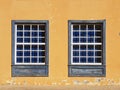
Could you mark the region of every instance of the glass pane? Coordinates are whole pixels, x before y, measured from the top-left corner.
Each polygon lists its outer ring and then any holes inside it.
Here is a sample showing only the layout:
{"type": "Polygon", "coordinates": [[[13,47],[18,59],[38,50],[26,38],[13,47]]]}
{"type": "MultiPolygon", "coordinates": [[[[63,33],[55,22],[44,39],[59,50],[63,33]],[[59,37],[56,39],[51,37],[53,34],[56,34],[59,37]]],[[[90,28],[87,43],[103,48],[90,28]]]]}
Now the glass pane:
{"type": "Polygon", "coordinates": [[[88,45],[88,50],[94,50],[94,45],[88,45]]]}
{"type": "Polygon", "coordinates": [[[39,39],[36,38],[32,38],[32,42],[35,43],[39,42],[37,40],[39,39]]]}
{"type": "Polygon", "coordinates": [[[94,32],[88,32],[88,36],[91,37],[89,36],[94,36],[94,32]]]}
{"type": "Polygon", "coordinates": [[[88,63],[94,63],[94,58],[88,58],[88,63]]]}
{"type": "Polygon", "coordinates": [[[73,32],[73,36],[79,36],[79,32],[73,32]]]}
{"type": "Polygon", "coordinates": [[[23,56],[23,52],[21,51],[17,51],[17,56],[23,56]]]}
{"type": "Polygon", "coordinates": [[[84,25],[81,25],[81,30],[86,30],[86,25],[82,24],[84,25]]]}
{"type": "Polygon", "coordinates": [[[39,63],[45,63],[45,58],[39,58],[39,63]]]}
{"type": "Polygon", "coordinates": [[[37,25],[32,25],[32,30],[37,30],[37,28],[38,30],[37,25]]]}
{"type": "Polygon", "coordinates": [[[30,45],[24,45],[24,49],[26,50],[30,50],[30,45]]]}
{"type": "Polygon", "coordinates": [[[79,25],[75,24],[77,25],[73,25],[73,30],[79,30],[79,25]]]}
{"type": "Polygon", "coordinates": [[[101,63],[101,58],[95,58],[95,62],[97,63],[101,63]]]}
{"type": "Polygon", "coordinates": [[[39,30],[45,30],[45,25],[39,25],[39,30]]]}
{"type": "Polygon", "coordinates": [[[24,58],[24,63],[30,63],[30,58],[24,58]]]}
{"type": "Polygon", "coordinates": [[[39,32],[39,36],[41,37],[45,37],[45,32],[39,32]]]}
{"type": "Polygon", "coordinates": [[[23,50],[23,45],[17,45],[17,50],[23,50]]]}
{"type": "Polygon", "coordinates": [[[74,57],[73,59],[73,63],[79,63],[79,58],[78,57],[74,57]]]}
{"type": "Polygon", "coordinates": [[[86,38],[80,38],[80,42],[86,42],[86,38]]]}
{"type": "Polygon", "coordinates": [[[24,56],[30,56],[30,51],[24,51],[24,56]]]}
{"type": "Polygon", "coordinates": [[[88,30],[94,30],[94,25],[88,25],[88,30]]]}
{"type": "Polygon", "coordinates": [[[24,36],[30,36],[30,32],[24,32],[24,36]]]}
{"type": "Polygon", "coordinates": [[[95,56],[102,56],[101,51],[96,51],[95,54],[95,56]]]}
{"type": "Polygon", "coordinates": [[[32,36],[38,37],[37,36],[37,32],[32,32],[32,36]]]}
{"type": "Polygon", "coordinates": [[[23,58],[17,57],[17,61],[15,62],[19,63],[22,63],[23,62],[23,58]]]}
{"type": "Polygon", "coordinates": [[[24,38],[24,42],[26,43],[30,42],[30,38],[24,38]]]}
{"type": "Polygon", "coordinates": [[[80,48],[80,50],[86,50],[86,45],[81,45],[80,48]]]}
{"type": "Polygon", "coordinates": [[[96,36],[102,36],[101,32],[96,32],[96,34],[95,32],[96,36]]]}
{"type": "Polygon", "coordinates": [[[102,30],[102,25],[98,24],[96,24],[95,27],[96,30],[102,30]]]}
{"type": "Polygon", "coordinates": [[[82,63],[86,63],[86,58],[82,58],[81,56],[80,61],[82,63]]]}
{"type": "Polygon", "coordinates": [[[80,32],[81,37],[82,36],[86,36],[86,32],[80,32]]]}
{"type": "Polygon", "coordinates": [[[45,56],[45,52],[43,51],[39,51],[39,56],[45,56]]]}
{"type": "Polygon", "coordinates": [[[17,25],[17,30],[23,30],[23,25],[17,25]]]}
{"type": "Polygon", "coordinates": [[[38,50],[38,46],[36,45],[32,45],[32,50],[38,50]]]}
{"type": "Polygon", "coordinates": [[[31,60],[32,63],[37,63],[37,58],[32,58],[32,62],[31,60]]]}
{"type": "Polygon", "coordinates": [[[73,51],[73,56],[79,56],[79,51],[73,51]]]}
{"type": "Polygon", "coordinates": [[[100,45],[95,45],[95,49],[97,50],[101,50],[102,48],[102,46],[100,45]]]}
{"type": "Polygon", "coordinates": [[[41,43],[45,43],[45,38],[39,38],[39,42],[41,43]]]}
{"type": "Polygon", "coordinates": [[[101,43],[102,42],[101,38],[95,38],[95,42],[97,43],[101,43]]]}
{"type": "Polygon", "coordinates": [[[23,42],[23,38],[17,38],[17,42],[19,43],[23,42]]]}
{"type": "Polygon", "coordinates": [[[23,36],[23,32],[17,32],[17,36],[23,36]]]}
{"type": "Polygon", "coordinates": [[[94,38],[88,38],[88,42],[94,43],[92,42],[94,42],[94,38]]]}
{"type": "Polygon", "coordinates": [[[88,56],[94,56],[94,51],[88,51],[88,56]]]}
{"type": "Polygon", "coordinates": [[[37,56],[37,51],[32,51],[32,56],[37,56]]]}
{"type": "Polygon", "coordinates": [[[73,45],[73,50],[79,50],[79,45],[73,45]]]}
{"type": "Polygon", "coordinates": [[[80,51],[80,56],[86,56],[86,51],[80,51]]]}
{"type": "Polygon", "coordinates": [[[73,38],[73,42],[76,43],[80,42],[79,41],[79,38],[73,38]]]}
{"type": "Polygon", "coordinates": [[[24,30],[30,30],[30,25],[25,25],[24,28],[24,30]]]}
{"type": "Polygon", "coordinates": [[[45,50],[45,45],[39,45],[39,50],[45,50]]]}

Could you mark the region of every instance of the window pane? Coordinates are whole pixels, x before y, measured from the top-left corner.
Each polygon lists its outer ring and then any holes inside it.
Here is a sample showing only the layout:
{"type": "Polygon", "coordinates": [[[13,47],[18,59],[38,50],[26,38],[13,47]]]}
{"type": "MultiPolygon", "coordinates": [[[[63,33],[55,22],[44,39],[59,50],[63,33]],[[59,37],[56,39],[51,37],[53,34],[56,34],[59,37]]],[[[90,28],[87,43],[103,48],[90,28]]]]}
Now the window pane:
{"type": "Polygon", "coordinates": [[[98,24],[96,24],[95,27],[96,30],[102,30],[102,25],[98,24]]]}
{"type": "Polygon", "coordinates": [[[30,42],[30,38],[24,38],[24,42],[26,43],[30,42]]]}
{"type": "Polygon", "coordinates": [[[22,63],[23,62],[23,58],[17,57],[17,63],[22,63]]]}
{"type": "Polygon", "coordinates": [[[24,63],[30,63],[30,58],[24,58],[24,63]]]}
{"type": "Polygon", "coordinates": [[[32,30],[37,30],[37,28],[38,30],[37,25],[32,25],[32,30]]]}
{"type": "Polygon", "coordinates": [[[95,45],[95,49],[97,50],[101,50],[102,48],[102,46],[100,45],[95,45]]]}
{"type": "Polygon", "coordinates": [[[93,43],[94,42],[94,38],[88,38],[88,42],[93,43]]]}
{"type": "Polygon", "coordinates": [[[39,38],[39,42],[41,43],[45,43],[45,38],[39,38]]]}
{"type": "Polygon", "coordinates": [[[41,63],[45,63],[45,58],[39,58],[39,62],[41,63]]]}
{"type": "Polygon", "coordinates": [[[32,50],[38,50],[38,46],[36,45],[32,45],[32,50]]]}
{"type": "Polygon", "coordinates": [[[30,32],[24,32],[24,36],[30,36],[30,32]]]}
{"type": "Polygon", "coordinates": [[[45,56],[45,52],[43,51],[39,51],[39,56],[45,56]]]}
{"type": "Polygon", "coordinates": [[[17,50],[23,50],[23,45],[17,45],[17,50]]]}
{"type": "Polygon", "coordinates": [[[32,58],[32,63],[37,63],[37,58],[32,58]]]}
{"type": "Polygon", "coordinates": [[[94,56],[94,52],[92,51],[88,51],[88,56],[94,56]]]}
{"type": "Polygon", "coordinates": [[[80,45],[80,49],[82,50],[86,50],[86,45],[80,45]]]}
{"type": "Polygon", "coordinates": [[[93,50],[94,49],[94,45],[88,45],[88,50],[93,50]]]}
{"type": "Polygon", "coordinates": [[[80,42],[79,41],[79,38],[73,38],[73,42],[76,43],[80,42]]]}
{"type": "Polygon", "coordinates": [[[79,58],[78,57],[74,57],[73,59],[73,63],[79,63],[79,58]]]}
{"type": "Polygon", "coordinates": [[[23,36],[23,32],[17,32],[17,36],[23,36]]]}
{"type": "Polygon", "coordinates": [[[24,30],[30,30],[30,25],[25,25],[24,28],[24,30]]]}
{"type": "Polygon", "coordinates": [[[73,30],[79,30],[79,25],[73,25],[73,30]]]}
{"type": "Polygon", "coordinates": [[[45,30],[45,25],[39,25],[39,30],[45,30]]]}
{"type": "Polygon", "coordinates": [[[80,32],[81,37],[82,36],[86,36],[86,32],[80,32]]]}
{"type": "Polygon", "coordinates": [[[79,50],[79,45],[73,45],[73,50],[79,50]]]}
{"type": "Polygon", "coordinates": [[[79,51],[73,51],[73,56],[79,56],[79,51]]]}
{"type": "Polygon", "coordinates": [[[101,63],[101,58],[95,58],[95,62],[97,63],[101,63]]]}
{"type": "Polygon", "coordinates": [[[45,50],[45,45],[39,45],[39,50],[45,50]]]}
{"type": "Polygon", "coordinates": [[[32,32],[32,36],[37,37],[37,32],[32,32]]]}
{"type": "Polygon", "coordinates": [[[94,25],[88,25],[88,30],[94,30],[94,25]]]}
{"type": "Polygon", "coordinates": [[[95,42],[100,43],[101,41],[102,43],[101,38],[95,38],[95,42]]]}
{"type": "Polygon", "coordinates": [[[95,32],[96,36],[102,36],[101,33],[102,32],[96,32],[96,34],[95,32]]]}
{"type": "Polygon", "coordinates": [[[35,43],[39,42],[37,40],[39,39],[36,38],[32,38],[32,42],[35,43]]]}
{"type": "Polygon", "coordinates": [[[86,30],[86,25],[81,25],[81,30],[86,30]]]}
{"type": "Polygon", "coordinates": [[[73,36],[79,36],[79,32],[73,32],[73,36]]]}
{"type": "Polygon", "coordinates": [[[94,63],[94,58],[88,58],[88,63],[94,63]]]}
{"type": "Polygon", "coordinates": [[[45,32],[39,32],[39,36],[41,37],[45,37],[45,32]]]}
{"type": "Polygon", "coordinates": [[[17,51],[17,56],[23,56],[23,52],[21,51],[17,51]]]}
{"type": "Polygon", "coordinates": [[[81,51],[80,54],[80,56],[86,56],[86,51],[81,51]]]}
{"type": "Polygon", "coordinates": [[[80,38],[80,42],[86,42],[86,38],[80,38]]]}
{"type": "Polygon", "coordinates": [[[17,38],[17,42],[19,43],[23,42],[23,38],[17,38]]]}
{"type": "Polygon", "coordinates": [[[32,51],[32,56],[37,56],[37,51],[32,51]]]}
{"type": "Polygon", "coordinates": [[[17,25],[17,30],[23,30],[23,25],[17,25]]]}
{"type": "Polygon", "coordinates": [[[88,32],[88,36],[91,37],[89,36],[94,36],[94,32],[88,32]]]}
{"type": "Polygon", "coordinates": [[[24,45],[24,49],[26,50],[30,50],[30,45],[24,45]]]}
{"type": "Polygon", "coordinates": [[[30,56],[30,51],[24,51],[24,56],[30,56]]]}
{"type": "Polygon", "coordinates": [[[101,53],[101,51],[96,51],[95,54],[95,56],[102,56],[101,53]]]}
{"type": "Polygon", "coordinates": [[[81,56],[80,61],[82,63],[86,63],[86,58],[82,58],[81,56]]]}

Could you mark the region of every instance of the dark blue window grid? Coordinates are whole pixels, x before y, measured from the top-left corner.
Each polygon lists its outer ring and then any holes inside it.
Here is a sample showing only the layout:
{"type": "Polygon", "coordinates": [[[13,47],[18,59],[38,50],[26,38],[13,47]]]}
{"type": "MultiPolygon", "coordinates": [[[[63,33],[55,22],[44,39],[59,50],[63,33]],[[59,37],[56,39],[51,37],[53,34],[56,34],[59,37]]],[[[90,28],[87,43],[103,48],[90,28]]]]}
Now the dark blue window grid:
{"type": "Polygon", "coordinates": [[[100,64],[101,66],[102,62],[102,26],[103,28],[102,24],[94,24],[96,23],[91,24],[87,23],[82,23],[84,24],[72,24],[71,28],[72,30],[71,29],[72,33],[71,34],[72,52],[71,54],[72,56],[71,60],[72,64],[100,64]]]}
{"type": "Polygon", "coordinates": [[[45,47],[45,36],[46,38],[45,33],[46,25],[44,24],[15,24],[15,30],[16,34],[15,32],[16,39],[15,44],[16,42],[16,56],[15,58],[16,64],[37,64],[35,65],[40,64],[45,64],[45,50],[46,52],[45,47]]]}

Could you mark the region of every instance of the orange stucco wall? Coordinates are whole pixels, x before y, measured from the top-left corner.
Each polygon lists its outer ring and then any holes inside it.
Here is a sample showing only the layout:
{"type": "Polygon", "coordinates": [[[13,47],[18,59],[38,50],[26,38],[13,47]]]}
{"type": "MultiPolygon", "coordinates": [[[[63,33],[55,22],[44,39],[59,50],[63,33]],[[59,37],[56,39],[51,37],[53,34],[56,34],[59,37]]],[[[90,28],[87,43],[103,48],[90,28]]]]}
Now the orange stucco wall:
{"type": "Polygon", "coordinates": [[[113,81],[117,83],[119,83],[120,75],[120,70],[119,72],[120,64],[120,28],[120,0],[0,0],[0,84],[26,84],[47,85],[71,85],[80,82],[86,83],[87,81],[95,84],[97,78],[101,79],[101,84],[108,84],[108,83],[113,81]],[[101,20],[106,19],[106,71],[106,77],[68,77],[68,66],[67,68],[68,62],[68,20],[101,20]],[[11,77],[11,55],[12,57],[11,48],[11,20],[49,20],[49,43],[50,41],[49,50],[49,77],[17,77],[15,78],[11,77]]]}

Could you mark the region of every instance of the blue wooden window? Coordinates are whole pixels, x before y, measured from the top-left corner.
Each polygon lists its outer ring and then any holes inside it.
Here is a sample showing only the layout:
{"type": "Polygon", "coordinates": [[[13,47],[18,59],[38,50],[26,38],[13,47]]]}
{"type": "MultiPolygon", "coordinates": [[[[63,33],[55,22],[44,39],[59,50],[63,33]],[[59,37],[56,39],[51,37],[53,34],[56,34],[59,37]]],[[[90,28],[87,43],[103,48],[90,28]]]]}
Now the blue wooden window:
{"type": "Polygon", "coordinates": [[[13,47],[12,53],[13,51],[12,60],[12,76],[47,76],[48,74],[48,51],[48,33],[48,21],[35,21],[27,20],[29,21],[24,21],[20,20],[22,21],[12,21],[12,49],[13,47]],[[37,69],[39,71],[35,73],[34,73],[37,69]],[[27,70],[27,72],[24,72],[24,70],[27,70]],[[27,69],[28,68],[30,69],[27,69]],[[33,70],[35,71],[32,71],[33,70]]]}
{"type": "MultiPolygon", "coordinates": [[[[80,67],[88,68],[100,66],[101,67],[100,69],[102,74],[100,75],[98,73],[98,76],[103,76],[105,75],[105,68],[103,68],[105,64],[105,21],[103,20],[87,20],[75,21],[70,20],[69,23],[69,76],[93,76],[97,76],[97,72],[96,74],[92,74],[92,72],[89,72],[91,73],[87,75],[80,71],[79,70],[83,70],[78,68],[80,67]],[[73,73],[72,72],[72,69],[76,70],[75,69],[76,67],[80,73],[77,75],[76,75],[73,73]],[[75,68],[72,67],[74,66],[75,68]]],[[[78,72],[76,71],[74,71],[73,72],[78,72]]]]}

